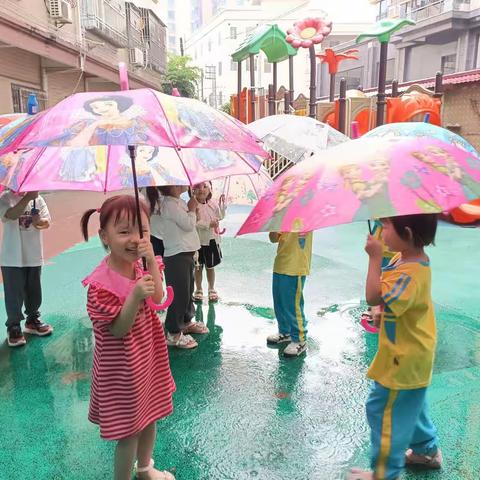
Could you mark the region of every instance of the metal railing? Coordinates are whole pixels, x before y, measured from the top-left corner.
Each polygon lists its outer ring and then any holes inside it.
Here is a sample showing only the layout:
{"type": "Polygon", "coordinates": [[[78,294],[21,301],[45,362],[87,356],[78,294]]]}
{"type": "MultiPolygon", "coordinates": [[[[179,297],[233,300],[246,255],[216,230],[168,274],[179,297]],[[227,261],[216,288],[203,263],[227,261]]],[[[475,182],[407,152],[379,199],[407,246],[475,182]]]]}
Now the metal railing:
{"type": "Polygon", "coordinates": [[[377,16],[377,20],[383,19],[389,17],[409,18],[417,22],[425,20],[442,14],[447,12],[458,11],[470,11],[471,0],[411,0],[411,1],[398,4],[392,5],[387,9],[377,16]]]}

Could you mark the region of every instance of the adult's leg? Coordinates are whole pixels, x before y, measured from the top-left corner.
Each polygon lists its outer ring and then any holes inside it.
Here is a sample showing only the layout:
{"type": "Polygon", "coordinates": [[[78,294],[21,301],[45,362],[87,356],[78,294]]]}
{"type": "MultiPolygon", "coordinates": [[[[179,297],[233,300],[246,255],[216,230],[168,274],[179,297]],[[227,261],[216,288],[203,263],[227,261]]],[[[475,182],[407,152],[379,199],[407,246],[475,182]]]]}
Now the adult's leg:
{"type": "Polygon", "coordinates": [[[406,390],[390,390],[375,382],[366,405],[368,422],[371,429],[371,466],[377,480],[395,480],[400,477],[405,465],[405,452],[409,445],[420,413],[424,402],[426,389],[406,390]]]}
{"type": "Polygon", "coordinates": [[[1,268],[3,279],[4,296],[7,319],[6,323],[7,329],[15,326],[19,326],[24,317],[22,311],[25,292],[25,270],[20,267],[2,267],[1,268]]]}
{"type": "Polygon", "coordinates": [[[289,291],[290,285],[287,275],[279,274],[274,272],[272,279],[272,291],[274,310],[278,325],[278,330],[281,335],[291,335],[291,326],[287,315],[288,301],[289,295],[292,293],[289,291]]]}
{"type": "Polygon", "coordinates": [[[115,451],[114,476],[114,480],[131,480],[133,467],[137,453],[138,440],[139,436],[135,434],[135,436],[125,438],[118,441],[115,451]]]}
{"type": "Polygon", "coordinates": [[[41,272],[41,266],[35,267],[26,267],[25,297],[24,304],[25,302],[25,310],[27,317],[26,322],[33,321],[40,317],[40,311],[39,311],[42,301],[41,272]]]}
{"type": "Polygon", "coordinates": [[[174,298],[172,303],[168,308],[165,323],[166,328],[169,333],[175,334],[179,333],[184,329],[186,312],[191,302],[193,306],[191,287],[190,284],[193,273],[193,258],[189,258],[190,256],[183,254],[178,254],[173,256],[164,258],[166,283],[174,289],[174,298]]]}

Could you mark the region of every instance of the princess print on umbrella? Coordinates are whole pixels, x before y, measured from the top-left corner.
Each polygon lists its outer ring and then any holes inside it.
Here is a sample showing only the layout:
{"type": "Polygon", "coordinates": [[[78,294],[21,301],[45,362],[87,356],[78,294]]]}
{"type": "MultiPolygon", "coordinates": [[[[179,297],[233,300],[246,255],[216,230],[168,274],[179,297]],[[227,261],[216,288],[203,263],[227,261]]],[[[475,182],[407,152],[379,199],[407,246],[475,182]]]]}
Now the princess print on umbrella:
{"type": "Polygon", "coordinates": [[[370,218],[395,216],[396,211],[391,201],[388,186],[390,170],[390,166],[387,160],[379,156],[369,164],[369,169],[373,175],[370,180],[365,180],[362,174],[362,170],[360,166],[355,164],[345,165],[339,168],[339,172],[345,181],[345,186],[353,192],[361,204],[351,221],[366,220],[370,218]]]}
{"type": "MultiPolygon", "coordinates": [[[[161,160],[159,156],[159,149],[155,147],[147,145],[139,145],[136,149],[135,163],[137,178],[137,183],[139,187],[157,186],[166,185],[182,185],[187,182],[173,175],[161,164],[161,160]]],[[[123,186],[127,188],[133,188],[133,177],[130,157],[127,151],[119,163],[119,174],[123,186]]]]}
{"type": "Polygon", "coordinates": [[[148,124],[141,118],[145,112],[143,108],[134,104],[130,97],[117,95],[108,95],[89,100],[84,103],[83,108],[79,113],[80,119],[56,138],[37,141],[31,146],[57,145],[71,148],[64,149],[63,162],[59,175],[61,181],[70,182],[88,182],[93,180],[97,173],[96,150],[87,146],[132,145],[146,142],[148,138],[148,124]]]}

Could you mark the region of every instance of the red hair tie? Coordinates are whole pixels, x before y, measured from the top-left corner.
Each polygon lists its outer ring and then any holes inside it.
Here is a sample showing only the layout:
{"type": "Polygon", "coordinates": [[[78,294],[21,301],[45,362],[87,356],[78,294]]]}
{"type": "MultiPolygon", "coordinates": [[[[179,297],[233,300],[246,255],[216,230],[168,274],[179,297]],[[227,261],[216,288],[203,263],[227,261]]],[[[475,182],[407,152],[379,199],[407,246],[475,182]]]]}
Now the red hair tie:
{"type": "Polygon", "coordinates": [[[101,208],[98,208],[97,207],[96,212],[100,214],[101,212],[101,208]]]}

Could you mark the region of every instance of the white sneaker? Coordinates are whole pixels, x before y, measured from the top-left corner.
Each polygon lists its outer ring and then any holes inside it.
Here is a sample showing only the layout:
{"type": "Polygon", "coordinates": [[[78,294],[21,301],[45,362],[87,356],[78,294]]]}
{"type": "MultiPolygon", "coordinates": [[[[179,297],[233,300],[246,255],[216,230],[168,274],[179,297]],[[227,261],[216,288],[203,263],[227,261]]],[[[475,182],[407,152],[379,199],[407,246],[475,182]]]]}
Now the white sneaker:
{"type": "Polygon", "coordinates": [[[296,357],[300,355],[306,351],[307,347],[307,346],[306,342],[291,342],[284,350],[283,352],[284,356],[289,357],[296,357]]]}
{"type": "Polygon", "coordinates": [[[277,334],[273,334],[268,336],[267,339],[267,344],[272,345],[277,345],[283,343],[287,343],[291,342],[291,338],[290,335],[286,335],[278,333],[277,334]]]}

